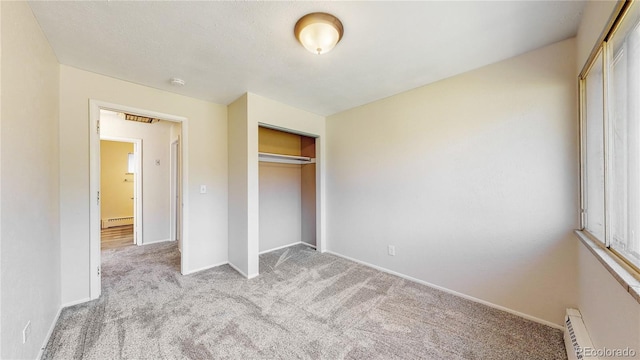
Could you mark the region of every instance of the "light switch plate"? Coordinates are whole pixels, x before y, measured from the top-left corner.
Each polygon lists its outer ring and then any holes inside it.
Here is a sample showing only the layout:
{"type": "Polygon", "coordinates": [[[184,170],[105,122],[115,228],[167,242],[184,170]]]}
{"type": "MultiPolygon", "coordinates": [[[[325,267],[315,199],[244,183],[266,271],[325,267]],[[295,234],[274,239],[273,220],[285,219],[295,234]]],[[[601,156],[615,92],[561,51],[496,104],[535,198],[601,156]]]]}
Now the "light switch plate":
{"type": "Polygon", "coordinates": [[[201,194],[205,194],[207,192],[207,188],[206,185],[201,185],[200,188],[200,192],[201,194]]]}

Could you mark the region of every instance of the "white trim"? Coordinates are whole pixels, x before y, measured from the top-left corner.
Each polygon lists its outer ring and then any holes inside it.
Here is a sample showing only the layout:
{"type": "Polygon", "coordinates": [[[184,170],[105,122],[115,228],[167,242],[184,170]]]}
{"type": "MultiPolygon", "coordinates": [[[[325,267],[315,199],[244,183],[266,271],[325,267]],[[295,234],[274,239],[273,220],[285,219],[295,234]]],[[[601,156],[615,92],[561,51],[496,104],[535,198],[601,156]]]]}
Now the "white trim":
{"type": "Polygon", "coordinates": [[[241,269],[230,262],[226,263],[248,280],[252,279],[258,276],[258,274],[247,275],[247,274],[240,270],[241,269]]]}
{"type": "Polygon", "coordinates": [[[58,310],[48,331],[45,337],[43,344],[40,349],[38,353],[36,358],[37,360],[41,359],[43,354],[56,326],[60,316],[63,309],[62,305],[58,310]]]}
{"type": "Polygon", "coordinates": [[[143,155],[142,150],[142,139],[111,136],[104,136],[100,135],[100,140],[114,141],[132,143],[134,146],[135,161],[134,184],[134,219],[133,223],[134,227],[134,243],[141,246],[144,242],[143,237],[143,224],[142,217],[143,213],[142,209],[143,199],[142,182],[143,184],[142,159],[143,155]]]}
{"type": "Polygon", "coordinates": [[[54,331],[62,311],[64,309],[68,307],[73,306],[91,301],[91,298],[83,298],[83,299],[72,301],[61,305],[58,310],[50,327],[45,337],[43,344],[40,349],[36,358],[37,360],[41,359],[45,349],[54,331]]]}
{"type": "Polygon", "coordinates": [[[177,228],[178,222],[177,217],[179,216],[178,205],[179,191],[178,187],[179,183],[177,179],[179,176],[178,166],[179,146],[179,139],[170,142],[169,148],[170,160],[170,187],[169,192],[171,197],[170,202],[170,238],[173,240],[178,240],[179,236],[177,236],[177,228]],[[175,146],[175,152],[173,151],[175,146]]]}
{"type": "Polygon", "coordinates": [[[89,100],[89,137],[90,147],[89,151],[90,169],[89,199],[90,205],[90,251],[89,255],[90,259],[89,269],[90,287],[90,299],[97,299],[101,294],[101,277],[96,270],[101,267],[100,252],[100,226],[99,222],[101,210],[97,197],[99,193],[100,185],[100,137],[97,131],[100,118],[100,105],[93,100],[89,100]]]}
{"type": "Polygon", "coordinates": [[[270,249],[259,252],[259,256],[260,255],[270,252],[293,246],[303,243],[299,241],[300,242],[296,242],[280,246],[270,249]]]}
{"type": "Polygon", "coordinates": [[[234,263],[228,262],[228,265],[243,276],[243,277],[248,278],[248,275],[241,270],[240,269],[240,268],[233,264],[234,263]]]}
{"type": "Polygon", "coordinates": [[[314,245],[304,242],[301,241],[300,244],[302,244],[317,250],[317,249],[316,245],[314,245]]]}
{"type": "Polygon", "coordinates": [[[182,274],[185,275],[189,275],[202,271],[214,268],[220,266],[230,264],[226,261],[224,262],[223,262],[211,265],[208,265],[197,269],[191,270],[189,272],[182,274]]]}
{"type": "Polygon", "coordinates": [[[155,244],[165,242],[175,241],[173,240],[169,238],[170,239],[163,239],[151,241],[148,241],[141,245],[146,245],[155,244]]]}
{"type": "Polygon", "coordinates": [[[62,309],[73,306],[88,302],[92,300],[91,298],[82,298],[84,299],[76,300],[60,305],[62,309]]]}
{"type": "Polygon", "coordinates": [[[182,174],[182,217],[181,236],[183,248],[181,252],[181,273],[184,274],[188,268],[189,253],[188,244],[189,205],[188,158],[188,118],[179,116],[110,103],[89,98],[89,137],[90,183],[89,187],[90,223],[90,258],[89,267],[90,299],[97,299],[101,293],[101,277],[97,271],[101,265],[100,256],[100,226],[99,222],[100,212],[100,207],[96,200],[99,189],[100,161],[99,143],[100,137],[96,130],[98,125],[101,109],[128,113],[180,123],[182,136],[180,154],[181,154],[182,174]]]}
{"type": "Polygon", "coordinates": [[[523,313],[480,299],[461,293],[406,275],[375,265],[340,254],[327,250],[326,252],[333,255],[346,259],[386,273],[417,283],[439,290],[452,295],[456,296],[500,310],[520,317],[532,321],[557,329],[564,330],[564,326],[557,324],[523,313]]]}
{"type": "Polygon", "coordinates": [[[301,245],[305,245],[314,249],[316,249],[316,246],[311,244],[306,243],[301,241],[297,242],[284,245],[274,248],[270,249],[259,252],[259,256],[260,255],[274,251],[293,246],[303,244],[301,245]]]}
{"type": "Polygon", "coordinates": [[[298,130],[291,128],[275,125],[268,123],[262,122],[258,122],[258,126],[274,130],[290,133],[292,134],[315,138],[321,137],[317,134],[312,133],[298,130]]]}

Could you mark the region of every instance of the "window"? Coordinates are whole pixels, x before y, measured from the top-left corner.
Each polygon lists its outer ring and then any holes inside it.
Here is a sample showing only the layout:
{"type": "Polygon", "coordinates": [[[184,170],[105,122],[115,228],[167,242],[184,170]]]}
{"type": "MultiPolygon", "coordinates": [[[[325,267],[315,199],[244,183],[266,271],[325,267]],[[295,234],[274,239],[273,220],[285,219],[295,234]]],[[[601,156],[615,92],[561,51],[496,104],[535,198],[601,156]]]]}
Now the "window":
{"type": "Polygon", "coordinates": [[[603,57],[601,51],[592,66],[582,83],[585,90],[584,100],[584,138],[586,154],[584,166],[586,175],[584,200],[585,204],[585,221],[584,225],[597,239],[604,239],[604,215],[605,211],[604,180],[604,131],[603,108],[604,101],[603,72],[603,57]]]}
{"type": "Polygon", "coordinates": [[[617,21],[582,76],[580,83],[582,91],[581,101],[583,174],[583,227],[592,236],[636,268],[640,268],[640,5],[631,5],[617,21]]]}
{"type": "Polygon", "coordinates": [[[128,153],[127,174],[134,174],[135,172],[135,158],[133,153],[128,153]]]}

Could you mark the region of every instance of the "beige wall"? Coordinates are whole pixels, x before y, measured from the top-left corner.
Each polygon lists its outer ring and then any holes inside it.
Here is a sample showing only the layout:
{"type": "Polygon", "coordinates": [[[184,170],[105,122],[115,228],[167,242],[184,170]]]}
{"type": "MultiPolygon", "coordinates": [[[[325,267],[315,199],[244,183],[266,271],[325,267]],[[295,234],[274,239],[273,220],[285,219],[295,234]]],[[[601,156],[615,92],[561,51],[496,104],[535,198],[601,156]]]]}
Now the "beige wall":
{"type": "Polygon", "coordinates": [[[100,157],[101,173],[100,180],[101,202],[101,220],[118,217],[133,217],[133,201],[134,189],[133,185],[134,175],[127,174],[128,164],[128,154],[133,152],[133,144],[131,143],[101,140],[100,149],[100,157]]]}
{"type": "Polygon", "coordinates": [[[0,244],[1,312],[0,322],[1,336],[1,359],[17,359],[36,358],[51,327],[61,303],[58,177],[58,156],[59,66],[55,56],[26,2],[1,2],[1,98],[0,127],[1,161],[0,244]],[[31,320],[31,333],[26,344],[22,344],[22,329],[31,320]]]}
{"type": "Polygon", "coordinates": [[[188,118],[187,126],[183,126],[183,139],[189,144],[183,149],[188,157],[188,162],[184,164],[185,179],[189,193],[184,195],[190,217],[185,217],[184,224],[188,238],[183,247],[183,265],[185,273],[227,262],[227,117],[226,106],[216,104],[170,93],[61,65],[60,70],[60,196],[61,237],[62,299],[63,304],[86,300],[89,296],[89,285],[91,270],[89,266],[89,208],[90,201],[89,186],[89,132],[88,105],[90,99],[180,116],[188,118]],[[207,185],[207,194],[199,194],[199,185],[207,185]]]}
{"type": "MultiPolygon", "coordinates": [[[[637,354],[640,354],[640,305],[599,262],[583,244],[579,243],[578,281],[579,287],[577,303],[594,346],[598,348],[624,348],[628,346],[635,349],[637,354]]],[[[616,1],[589,1],[585,9],[577,38],[578,50],[578,57],[574,73],[578,74],[585,64],[600,35],[603,31],[616,6],[616,1]]],[[[574,241],[578,242],[577,237],[574,241]]]]}
{"type": "MultiPolygon", "coordinates": [[[[251,215],[249,211],[249,194],[248,183],[249,171],[248,158],[250,153],[248,135],[249,131],[247,109],[247,98],[246,94],[228,106],[228,161],[229,165],[228,212],[229,216],[228,229],[228,257],[230,265],[245,276],[257,276],[257,269],[249,270],[249,257],[248,253],[250,232],[249,223],[255,221],[257,226],[257,217],[251,215]]],[[[256,130],[256,150],[257,148],[257,128],[256,130]]],[[[257,228],[254,235],[257,236],[257,228]]]]}
{"type": "Polygon", "coordinates": [[[571,39],[510,59],[335,115],[327,118],[327,155],[329,250],[506,308],[549,323],[562,324],[565,308],[576,303],[577,243],[571,231],[577,227],[578,197],[578,170],[575,65],[575,40],[571,39]],[[387,256],[387,244],[396,246],[396,256],[387,256]]]}
{"type": "Polygon", "coordinates": [[[637,355],[636,359],[640,358],[640,305],[613,277],[584,245],[580,242],[579,246],[578,279],[579,288],[577,304],[590,337],[595,348],[624,349],[628,347],[635,350],[637,355]]]}

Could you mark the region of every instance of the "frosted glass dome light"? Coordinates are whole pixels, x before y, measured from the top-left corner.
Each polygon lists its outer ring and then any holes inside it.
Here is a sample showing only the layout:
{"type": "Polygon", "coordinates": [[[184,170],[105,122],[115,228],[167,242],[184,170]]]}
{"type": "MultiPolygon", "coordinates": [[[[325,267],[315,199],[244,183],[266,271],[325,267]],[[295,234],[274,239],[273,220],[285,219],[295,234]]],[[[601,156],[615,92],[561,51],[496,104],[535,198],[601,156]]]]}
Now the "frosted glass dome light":
{"type": "Polygon", "coordinates": [[[334,48],[337,43],[341,40],[343,33],[343,26],[339,19],[332,15],[325,13],[313,13],[303,16],[296,24],[294,30],[295,35],[299,42],[309,51],[318,55],[326,53],[334,48]]]}

